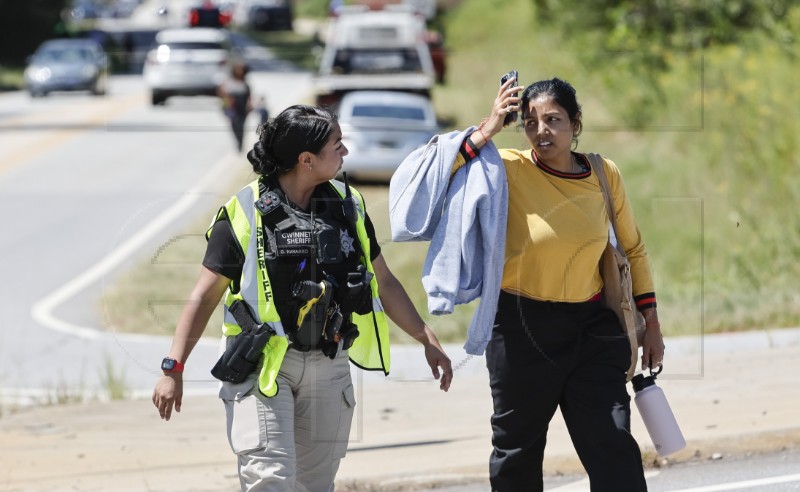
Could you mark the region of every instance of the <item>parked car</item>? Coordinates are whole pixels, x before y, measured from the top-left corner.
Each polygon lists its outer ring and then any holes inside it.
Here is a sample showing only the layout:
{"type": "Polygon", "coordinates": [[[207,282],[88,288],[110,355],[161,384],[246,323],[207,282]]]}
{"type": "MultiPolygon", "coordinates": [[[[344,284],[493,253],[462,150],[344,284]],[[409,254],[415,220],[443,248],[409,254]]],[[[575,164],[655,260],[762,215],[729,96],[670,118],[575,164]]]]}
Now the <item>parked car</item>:
{"type": "Polygon", "coordinates": [[[430,98],[421,95],[391,91],[355,91],[344,94],[339,107],[339,121],[343,134],[342,141],[350,152],[344,159],[343,171],[355,179],[388,182],[394,172],[406,155],[428,142],[440,130],[430,98]]]}
{"type": "Polygon", "coordinates": [[[229,72],[229,61],[231,52],[228,34],[224,30],[212,28],[178,28],[162,30],[156,35],[154,48],[150,50],[147,56],[143,73],[145,81],[151,92],[151,101],[153,105],[163,104],[170,96],[216,95],[217,88],[229,72]]]}
{"type": "Polygon", "coordinates": [[[248,23],[251,29],[255,30],[270,31],[288,30],[289,31],[293,29],[293,12],[290,0],[258,0],[251,4],[248,14],[248,23]]]}
{"type": "Polygon", "coordinates": [[[189,10],[188,26],[193,27],[208,27],[221,28],[229,25],[232,18],[232,11],[227,8],[223,8],[211,1],[205,0],[201,5],[194,7],[189,10]]]}
{"type": "Polygon", "coordinates": [[[54,91],[90,91],[96,95],[106,94],[108,81],[108,60],[100,44],[90,39],[56,39],[44,42],[29,59],[28,65],[24,73],[25,84],[28,91],[32,97],[44,96],[54,91]]]}

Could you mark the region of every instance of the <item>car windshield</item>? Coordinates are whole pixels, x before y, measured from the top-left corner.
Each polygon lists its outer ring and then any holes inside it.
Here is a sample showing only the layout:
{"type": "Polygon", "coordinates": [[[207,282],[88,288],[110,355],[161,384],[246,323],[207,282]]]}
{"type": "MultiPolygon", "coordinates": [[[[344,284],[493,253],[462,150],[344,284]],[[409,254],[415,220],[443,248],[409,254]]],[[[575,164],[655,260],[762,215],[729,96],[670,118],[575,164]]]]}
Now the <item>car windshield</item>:
{"type": "Polygon", "coordinates": [[[93,57],[93,51],[87,48],[47,48],[36,55],[36,61],[39,63],[71,63],[92,61],[93,57]]]}
{"type": "Polygon", "coordinates": [[[166,46],[172,50],[225,50],[222,44],[214,42],[178,42],[162,43],[161,47],[162,46],[166,46]]]}
{"type": "Polygon", "coordinates": [[[388,118],[406,120],[425,121],[425,113],[422,108],[410,106],[396,106],[374,105],[364,104],[366,105],[355,105],[352,112],[353,117],[378,118],[388,118]]]}

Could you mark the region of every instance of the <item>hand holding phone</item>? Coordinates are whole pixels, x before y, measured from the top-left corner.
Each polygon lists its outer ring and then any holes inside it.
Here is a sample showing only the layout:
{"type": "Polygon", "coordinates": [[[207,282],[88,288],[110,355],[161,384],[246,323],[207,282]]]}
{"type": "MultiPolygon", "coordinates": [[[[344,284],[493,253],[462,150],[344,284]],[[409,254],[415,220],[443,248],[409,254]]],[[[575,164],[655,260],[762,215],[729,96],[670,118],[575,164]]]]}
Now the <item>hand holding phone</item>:
{"type": "MultiPolygon", "coordinates": [[[[512,70],[502,76],[500,80],[500,84],[501,86],[506,83],[509,79],[513,77],[515,79],[513,83],[510,87],[518,87],[519,76],[517,70],[512,70]]],[[[518,111],[514,111],[506,113],[503,123],[503,127],[507,126],[512,123],[516,122],[518,118],[518,111]]]]}

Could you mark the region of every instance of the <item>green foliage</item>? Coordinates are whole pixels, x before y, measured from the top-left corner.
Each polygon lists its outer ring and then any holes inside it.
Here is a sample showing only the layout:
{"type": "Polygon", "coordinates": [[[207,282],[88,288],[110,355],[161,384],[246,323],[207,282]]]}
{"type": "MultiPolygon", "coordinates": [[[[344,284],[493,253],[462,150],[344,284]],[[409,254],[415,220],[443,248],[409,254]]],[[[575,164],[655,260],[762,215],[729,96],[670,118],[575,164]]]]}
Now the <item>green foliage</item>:
{"type": "Polygon", "coordinates": [[[13,90],[20,90],[24,85],[23,68],[19,67],[11,67],[0,65],[0,91],[13,90]]]}
{"type": "MultiPolygon", "coordinates": [[[[586,8],[585,2],[577,0],[534,0],[537,20],[558,32],[565,41],[580,45],[584,48],[575,52],[587,67],[604,66],[604,72],[616,74],[613,78],[607,78],[605,83],[616,91],[634,89],[629,100],[632,108],[664,103],[668,91],[661,76],[674,68],[675,60],[695,56],[704,50],[743,42],[752,34],[762,34],[793,57],[796,52],[791,49],[796,42],[796,33],[800,31],[800,5],[798,0],[599,0],[592,2],[592,8],[586,8]],[[633,77],[616,77],[619,72],[633,77]],[[633,79],[639,81],[638,86],[632,86],[633,79]]],[[[632,111],[624,115],[628,126],[642,127],[653,124],[644,113],[632,111]]]]}
{"type": "Polygon", "coordinates": [[[118,370],[115,366],[113,361],[110,356],[105,356],[104,371],[99,374],[100,380],[107,397],[111,400],[124,400],[128,395],[129,389],[125,380],[124,374],[124,370],[118,370]]]}
{"type": "Polygon", "coordinates": [[[27,56],[31,54],[42,41],[58,36],[57,28],[61,25],[60,15],[67,2],[63,0],[0,0],[0,47],[0,63],[6,63],[14,65],[21,65],[27,56]]]}
{"type": "Polygon", "coordinates": [[[584,32],[600,32],[604,39],[601,49],[620,51],[642,51],[654,55],[663,50],[692,50],[709,47],[713,45],[736,43],[752,31],[762,31],[777,41],[792,42],[797,28],[796,21],[789,13],[798,6],[797,0],[596,0],[591,3],[591,8],[586,8],[586,3],[579,0],[533,0],[539,17],[543,21],[560,27],[565,34],[570,36],[584,32]]]}
{"type": "Polygon", "coordinates": [[[328,0],[300,0],[295,2],[295,17],[312,18],[320,19],[326,17],[328,12],[328,0]]]}

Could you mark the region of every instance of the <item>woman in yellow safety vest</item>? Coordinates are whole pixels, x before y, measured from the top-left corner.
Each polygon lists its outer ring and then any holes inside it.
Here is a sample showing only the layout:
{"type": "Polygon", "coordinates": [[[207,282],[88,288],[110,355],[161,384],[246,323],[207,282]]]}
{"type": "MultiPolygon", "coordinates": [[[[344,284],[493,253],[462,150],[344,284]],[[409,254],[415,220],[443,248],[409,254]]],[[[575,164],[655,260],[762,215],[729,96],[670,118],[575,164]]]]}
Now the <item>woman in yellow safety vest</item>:
{"type": "Polygon", "coordinates": [[[453,378],[451,364],[433,332],[422,320],[403,287],[385,263],[360,192],[335,179],[348,152],[342,141],[342,132],[333,112],[300,104],[288,108],[259,129],[259,139],[247,156],[259,178],[242,189],[218,211],[207,233],[208,244],[200,276],[178,322],[170,353],[162,362],[163,375],[154,388],[153,400],[162,418],[169,421],[173,407],[179,412],[183,393],[182,374],[184,364],[220,299],[225,295],[223,331],[227,348],[212,372],[222,383],[219,394],[226,409],[229,443],[237,456],[242,491],[331,491],[340,460],[345,456],[355,401],[348,360],[363,369],[389,372],[390,362],[387,316],[423,346],[425,358],[442,390],[447,391],[453,378]]]}

